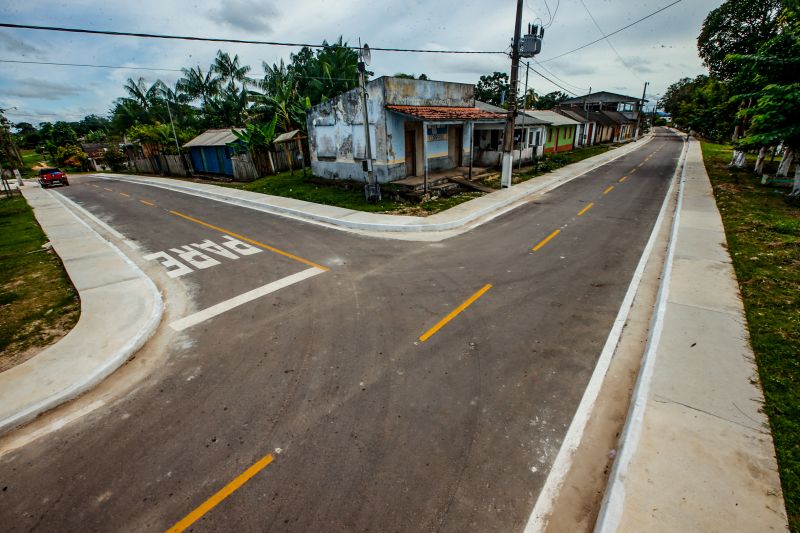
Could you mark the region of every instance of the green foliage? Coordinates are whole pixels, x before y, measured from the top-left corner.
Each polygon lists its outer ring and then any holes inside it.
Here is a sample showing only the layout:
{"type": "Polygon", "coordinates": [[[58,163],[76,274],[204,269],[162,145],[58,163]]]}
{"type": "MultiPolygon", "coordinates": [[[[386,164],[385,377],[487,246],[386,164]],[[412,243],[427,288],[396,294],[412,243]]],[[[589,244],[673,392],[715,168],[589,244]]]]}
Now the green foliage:
{"type": "MultiPolygon", "coordinates": [[[[153,153],[176,154],[177,150],[171,125],[157,122],[154,124],[141,124],[131,127],[127,133],[127,137],[136,144],[145,148],[147,152],[153,153]]],[[[176,129],[179,144],[184,144],[193,138],[197,134],[192,130],[180,130],[176,129]]]]}
{"type": "Polygon", "coordinates": [[[800,83],[793,83],[784,85],[772,84],[765,87],[758,93],[758,99],[754,106],[741,110],[740,115],[750,120],[746,136],[740,140],[739,145],[744,148],[755,148],[774,145],[784,142],[789,146],[796,147],[800,146],[800,83]]]}
{"type": "Polygon", "coordinates": [[[756,2],[749,0],[727,0],[718,8],[710,12],[704,21],[701,32],[697,40],[699,54],[713,76],[723,80],[730,80],[736,73],[736,67],[725,61],[730,54],[754,54],[760,45],[774,36],[777,24],[777,17],[783,5],[782,0],[763,0],[756,2]]]}
{"type": "Polygon", "coordinates": [[[477,100],[499,106],[504,104],[510,93],[510,84],[508,74],[500,72],[494,72],[493,74],[481,76],[475,90],[475,96],[477,100]]]}
{"type": "Polygon", "coordinates": [[[4,167],[19,168],[23,168],[23,160],[18,148],[11,134],[10,129],[11,125],[0,109],[0,163],[4,167]]]}
{"type": "Polygon", "coordinates": [[[268,148],[276,137],[275,131],[278,117],[274,115],[272,120],[268,123],[264,124],[259,124],[251,123],[246,125],[244,131],[231,130],[240,142],[230,144],[231,147],[237,150],[243,145],[249,151],[268,148]]]}
{"type": "Polygon", "coordinates": [[[671,85],[667,90],[662,100],[664,109],[671,114],[674,123],[681,127],[690,128],[704,137],[717,140],[729,137],[734,125],[738,101],[731,102],[731,97],[729,85],[716,79],[704,75],[700,75],[693,79],[685,78],[671,85]]]}
{"type": "Polygon", "coordinates": [[[116,146],[111,146],[105,153],[103,158],[108,166],[110,166],[113,171],[120,171],[124,166],[124,164],[127,160],[127,158],[123,152],[116,146]]]}
{"type": "Polygon", "coordinates": [[[79,146],[71,145],[67,145],[65,146],[59,146],[56,151],[55,158],[59,165],[72,167],[84,170],[88,170],[88,156],[79,146]]]}
{"type": "Polygon", "coordinates": [[[536,102],[536,109],[543,110],[548,110],[553,109],[556,105],[565,100],[570,96],[563,92],[559,91],[554,91],[541,96],[539,96],[536,102]]]}

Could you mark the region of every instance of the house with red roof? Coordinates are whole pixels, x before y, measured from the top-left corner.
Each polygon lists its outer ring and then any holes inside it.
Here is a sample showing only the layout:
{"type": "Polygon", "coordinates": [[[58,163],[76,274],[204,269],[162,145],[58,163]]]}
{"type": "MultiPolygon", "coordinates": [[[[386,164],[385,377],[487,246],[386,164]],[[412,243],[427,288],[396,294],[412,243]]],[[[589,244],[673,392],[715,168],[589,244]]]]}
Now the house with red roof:
{"type": "Polygon", "coordinates": [[[408,79],[385,76],[366,83],[370,157],[368,162],[363,108],[360,88],[353,89],[309,109],[306,116],[311,165],[314,174],[325,178],[363,180],[367,169],[370,164],[379,183],[385,183],[413,177],[426,177],[432,173],[467,167],[472,163],[476,125],[501,124],[506,120],[506,114],[485,110],[475,104],[475,85],[431,80],[408,79]]]}

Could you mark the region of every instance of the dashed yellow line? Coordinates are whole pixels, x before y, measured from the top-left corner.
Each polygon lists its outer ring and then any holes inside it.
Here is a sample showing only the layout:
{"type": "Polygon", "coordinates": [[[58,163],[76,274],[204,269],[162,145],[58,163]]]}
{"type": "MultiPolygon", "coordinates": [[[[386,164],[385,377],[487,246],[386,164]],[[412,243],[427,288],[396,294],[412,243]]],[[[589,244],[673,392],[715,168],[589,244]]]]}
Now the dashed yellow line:
{"type": "Polygon", "coordinates": [[[593,207],[594,203],[590,203],[582,209],[578,214],[578,216],[582,216],[584,214],[590,209],[593,207]]]}
{"type": "Polygon", "coordinates": [[[104,189],[105,190],[109,192],[113,192],[113,190],[109,188],[103,187],[104,189]]]}
{"type": "Polygon", "coordinates": [[[187,529],[205,514],[238,489],[273,461],[272,455],[268,454],[254,464],[216,493],[195,509],[184,518],[170,528],[166,533],[180,533],[187,529]]]}
{"type": "Polygon", "coordinates": [[[144,200],[138,200],[142,203],[149,206],[155,206],[155,204],[151,202],[144,200]]]}
{"type": "Polygon", "coordinates": [[[630,174],[632,174],[636,172],[637,170],[637,168],[632,169],[629,173],[630,174]]]}
{"type": "Polygon", "coordinates": [[[120,192],[119,194],[126,197],[130,197],[130,195],[126,193],[120,192]]]}
{"type": "Polygon", "coordinates": [[[627,178],[627,176],[624,176],[622,177],[618,180],[620,183],[624,182],[627,178]]]}
{"type": "Polygon", "coordinates": [[[603,191],[603,195],[605,195],[612,191],[614,188],[614,186],[609,186],[603,191]]]}
{"type": "Polygon", "coordinates": [[[561,229],[558,229],[554,231],[540,242],[534,247],[533,246],[532,251],[537,251],[547,244],[547,243],[560,233],[561,229]]]}
{"type": "Polygon", "coordinates": [[[487,284],[475,293],[431,328],[419,337],[419,341],[424,342],[437,332],[459,314],[462,312],[473,303],[490,289],[492,288],[492,284],[487,284]]]}
{"type": "Polygon", "coordinates": [[[323,266],[290,253],[241,235],[231,231],[208,223],[176,211],[168,211],[172,214],[206,227],[227,234],[236,238],[263,248],[283,256],[313,267],[326,271],[330,270],[330,268],[323,266]]]}

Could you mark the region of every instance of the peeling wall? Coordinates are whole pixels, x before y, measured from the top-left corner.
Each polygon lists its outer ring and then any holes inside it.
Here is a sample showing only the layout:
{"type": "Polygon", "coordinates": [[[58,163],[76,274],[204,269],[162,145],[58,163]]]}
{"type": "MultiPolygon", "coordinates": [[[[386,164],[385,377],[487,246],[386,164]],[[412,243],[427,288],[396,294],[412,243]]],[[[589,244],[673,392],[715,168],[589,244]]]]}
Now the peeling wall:
{"type": "MultiPolygon", "coordinates": [[[[382,77],[367,83],[369,121],[373,168],[378,181],[383,183],[406,177],[405,156],[405,129],[408,122],[419,122],[403,115],[386,110],[386,104],[405,105],[429,105],[459,107],[475,107],[474,86],[469,84],[382,77]]],[[[360,89],[353,89],[308,110],[306,115],[312,172],[325,178],[365,180],[366,174],[361,166],[364,159],[364,136],[360,89]]],[[[448,151],[447,130],[443,139],[433,140],[428,143],[429,171],[452,168],[454,162],[448,151]]],[[[463,124],[463,161],[469,161],[469,125],[463,124]]],[[[423,173],[421,144],[417,152],[417,176],[423,173]]]]}

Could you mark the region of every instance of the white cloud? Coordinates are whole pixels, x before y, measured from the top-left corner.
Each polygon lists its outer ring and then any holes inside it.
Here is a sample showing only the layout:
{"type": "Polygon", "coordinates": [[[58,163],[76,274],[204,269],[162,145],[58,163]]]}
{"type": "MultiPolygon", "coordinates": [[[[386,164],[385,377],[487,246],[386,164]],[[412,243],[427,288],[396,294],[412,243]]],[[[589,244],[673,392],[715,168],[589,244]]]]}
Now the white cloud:
{"type": "Polygon", "coordinates": [[[271,2],[256,0],[226,0],[223,5],[208,11],[213,21],[221,21],[231,28],[256,33],[267,34],[272,33],[272,24],[279,16],[279,12],[271,2]]]}

